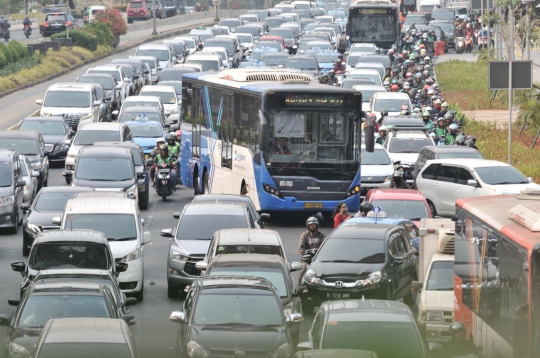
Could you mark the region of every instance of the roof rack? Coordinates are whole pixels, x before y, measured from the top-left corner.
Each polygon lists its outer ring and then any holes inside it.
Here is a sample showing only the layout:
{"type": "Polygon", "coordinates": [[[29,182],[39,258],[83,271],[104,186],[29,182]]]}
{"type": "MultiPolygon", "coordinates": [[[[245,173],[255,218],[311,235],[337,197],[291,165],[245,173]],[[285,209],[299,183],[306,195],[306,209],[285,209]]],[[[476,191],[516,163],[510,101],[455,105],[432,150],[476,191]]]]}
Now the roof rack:
{"type": "Polygon", "coordinates": [[[405,130],[422,131],[426,132],[431,130],[430,129],[424,126],[420,126],[403,124],[404,125],[396,124],[390,124],[387,126],[388,130],[394,131],[405,130]]]}

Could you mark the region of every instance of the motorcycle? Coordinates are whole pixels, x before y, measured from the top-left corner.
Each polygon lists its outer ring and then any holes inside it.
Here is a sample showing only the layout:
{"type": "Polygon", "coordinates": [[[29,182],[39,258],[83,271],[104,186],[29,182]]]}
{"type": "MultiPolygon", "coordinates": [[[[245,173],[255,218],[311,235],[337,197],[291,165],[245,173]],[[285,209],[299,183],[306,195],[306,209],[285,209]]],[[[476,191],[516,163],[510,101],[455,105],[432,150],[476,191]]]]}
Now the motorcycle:
{"type": "MultiPolygon", "coordinates": [[[[173,191],[171,180],[171,172],[173,168],[173,165],[166,163],[162,162],[158,162],[156,165],[155,181],[155,189],[157,194],[162,197],[162,201],[166,201],[168,196],[172,195],[173,191]]],[[[154,165],[154,161],[150,160],[146,164],[150,166],[154,165]]],[[[178,160],[173,158],[173,162],[177,162],[175,161],[178,160]]]]}
{"type": "Polygon", "coordinates": [[[8,29],[1,29],[0,32],[0,38],[4,38],[5,42],[8,42],[10,37],[10,33],[8,29]]]}
{"type": "Polygon", "coordinates": [[[485,48],[487,49],[487,36],[480,36],[478,42],[478,50],[482,50],[480,49],[485,48]]]}
{"type": "Polygon", "coordinates": [[[472,37],[471,37],[467,35],[464,40],[465,47],[465,51],[468,52],[472,52],[472,46],[473,48],[472,41],[472,37]]]}
{"type": "Polygon", "coordinates": [[[464,38],[462,37],[456,37],[455,40],[455,48],[457,53],[460,54],[464,52],[465,48],[464,42],[464,38]]]}
{"type": "Polygon", "coordinates": [[[31,27],[28,25],[24,25],[24,34],[28,39],[31,34],[31,27]]]}

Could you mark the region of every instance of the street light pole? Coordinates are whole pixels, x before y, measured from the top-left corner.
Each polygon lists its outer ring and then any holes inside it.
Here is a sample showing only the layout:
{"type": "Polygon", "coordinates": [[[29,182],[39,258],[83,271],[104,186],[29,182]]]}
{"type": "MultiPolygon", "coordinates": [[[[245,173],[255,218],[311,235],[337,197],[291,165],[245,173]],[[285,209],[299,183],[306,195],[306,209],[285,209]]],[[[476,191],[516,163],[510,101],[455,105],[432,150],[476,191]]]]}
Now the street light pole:
{"type": "Polygon", "coordinates": [[[218,10],[219,11],[220,0],[214,0],[213,2],[214,4],[216,13],[214,21],[217,22],[219,22],[220,21],[219,16],[218,10]]]}
{"type": "Polygon", "coordinates": [[[153,23],[153,27],[152,36],[156,36],[157,35],[156,26],[156,15],[155,4],[155,0],[152,0],[152,5],[153,23]]]}

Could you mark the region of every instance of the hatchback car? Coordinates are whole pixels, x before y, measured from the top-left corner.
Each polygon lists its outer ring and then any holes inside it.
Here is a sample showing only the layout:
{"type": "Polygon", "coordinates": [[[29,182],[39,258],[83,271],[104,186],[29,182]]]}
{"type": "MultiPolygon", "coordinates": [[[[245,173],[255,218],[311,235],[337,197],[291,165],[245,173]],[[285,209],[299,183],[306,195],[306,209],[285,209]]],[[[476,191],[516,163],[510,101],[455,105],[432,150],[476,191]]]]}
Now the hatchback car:
{"type": "Polygon", "coordinates": [[[0,131],[0,149],[10,149],[17,152],[20,155],[26,156],[30,162],[33,170],[37,171],[39,173],[38,180],[40,188],[48,185],[49,173],[49,152],[45,147],[45,142],[43,136],[36,131],[17,131],[7,130],[5,131],[0,131]]]}
{"type": "Polygon", "coordinates": [[[219,355],[230,357],[241,355],[247,357],[259,356],[264,357],[291,357],[294,348],[290,336],[290,323],[300,323],[303,319],[302,314],[284,312],[278,291],[266,279],[252,277],[217,276],[200,278],[192,284],[183,305],[183,311],[173,311],[169,319],[180,324],[177,336],[177,350],[178,356],[185,356],[188,351],[197,351],[200,357],[207,357],[219,355]]]}
{"type": "Polygon", "coordinates": [[[410,241],[410,237],[403,226],[363,223],[339,227],[333,231],[323,243],[302,280],[308,290],[308,294],[303,296],[303,303],[309,306],[317,306],[324,301],[363,298],[380,298],[390,300],[395,300],[401,298],[409,305],[414,305],[416,301],[416,291],[412,289],[412,282],[418,278],[416,266],[418,261],[410,241]]]}
{"type": "Polygon", "coordinates": [[[483,155],[477,150],[477,149],[465,146],[445,146],[427,146],[422,149],[419,154],[417,160],[414,165],[413,178],[415,179],[418,174],[423,168],[428,160],[445,159],[455,159],[459,158],[478,159],[484,159],[483,155]]]}
{"type": "Polygon", "coordinates": [[[27,184],[23,179],[20,166],[20,157],[18,153],[12,150],[0,149],[0,228],[11,228],[14,234],[16,233],[24,215],[21,208],[24,200],[24,188],[27,184]]]}
{"type": "Polygon", "coordinates": [[[389,218],[403,218],[411,220],[419,227],[422,218],[431,218],[432,214],[429,208],[428,203],[422,194],[418,190],[398,189],[371,189],[366,195],[365,200],[370,203],[375,207],[380,206],[389,218]]]}
{"type": "Polygon", "coordinates": [[[196,263],[204,259],[212,237],[217,230],[235,228],[255,228],[255,223],[246,205],[237,203],[225,203],[205,202],[203,203],[192,203],[185,205],[180,215],[176,214],[179,220],[175,229],[165,229],[161,231],[161,236],[170,238],[169,250],[167,275],[168,289],[168,296],[173,297],[177,295],[179,289],[183,289],[186,285],[190,285],[196,277],[200,275],[201,271],[195,267],[196,263]]]}
{"type": "Polygon", "coordinates": [[[21,122],[18,128],[21,131],[36,131],[42,135],[45,146],[45,150],[49,151],[48,159],[50,163],[59,162],[65,162],[65,161],[69,147],[65,142],[73,137],[77,132],[69,128],[63,118],[47,117],[26,117],[21,122]]]}

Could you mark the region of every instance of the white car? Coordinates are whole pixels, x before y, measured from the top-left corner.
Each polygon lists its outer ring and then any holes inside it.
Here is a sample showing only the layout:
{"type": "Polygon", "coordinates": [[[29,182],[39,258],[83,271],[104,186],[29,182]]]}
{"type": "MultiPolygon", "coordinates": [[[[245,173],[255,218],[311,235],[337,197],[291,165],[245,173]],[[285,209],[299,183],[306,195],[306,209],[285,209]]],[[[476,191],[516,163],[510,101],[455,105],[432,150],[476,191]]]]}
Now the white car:
{"type": "Polygon", "coordinates": [[[116,79],[117,83],[117,88],[120,92],[120,98],[121,102],[126,98],[132,93],[131,86],[132,88],[132,83],[128,77],[123,71],[121,66],[114,64],[109,64],[107,65],[95,66],[87,70],[87,74],[97,73],[102,74],[107,74],[112,76],[116,79]]]}
{"type": "Polygon", "coordinates": [[[157,57],[153,56],[131,56],[128,58],[138,59],[150,66],[150,70],[149,77],[151,83],[156,83],[159,79],[161,72],[160,72],[162,68],[160,67],[159,62],[157,57]]]}
{"type": "Polygon", "coordinates": [[[165,44],[141,44],[137,49],[134,56],[151,56],[156,57],[159,62],[159,70],[171,67],[175,64],[177,60],[176,56],[176,51],[171,45],[165,44]]]}
{"type": "Polygon", "coordinates": [[[191,54],[195,53],[198,49],[197,45],[198,45],[195,40],[195,39],[190,36],[181,36],[173,38],[173,40],[178,40],[183,41],[189,50],[189,54],[191,54]]]}
{"type": "Polygon", "coordinates": [[[186,64],[197,64],[202,65],[204,71],[220,71],[225,69],[222,62],[220,55],[209,53],[200,53],[200,52],[193,55],[187,56],[186,64]]]}
{"type": "Polygon", "coordinates": [[[208,47],[204,47],[199,53],[199,54],[206,53],[212,53],[220,55],[223,65],[226,69],[228,69],[232,68],[232,63],[229,59],[229,54],[226,48],[224,47],[216,47],[210,46],[208,47]]]}
{"type": "MultiPolygon", "coordinates": [[[[163,103],[160,97],[156,96],[143,95],[141,88],[141,94],[138,96],[131,96],[126,99],[122,105],[119,111],[113,111],[112,114],[117,117],[122,114],[124,109],[130,107],[150,107],[158,109],[165,115],[165,108],[163,103]]],[[[144,86],[143,89],[146,87],[148,86],[144,86]]]]}
{"type": "Polygon", "coordinates": [[[154,96],[160,98],[164,108],[164,112],[165,118],[173,114],[178,114],[180,110],[180,106],[178,100],[178,94],[175,89],[175,88],[171,86],[156,85],[154,86],[145,86],[141,89],[140,96],[154,96]]]}
{"type": "Polygon", "coordinates": [[[364,198],[368,191],[372,189],[383,188],[389,188],[394,167],[393,163],[388,154],[382,145],[376,144],[373,152],[371,153],[366,151],[364,143],[361,147],[361,190],[360,195],[364,198]]]}
{"type": "Polygon", "coordinates": [[[351,87],[353,90],[361,92],[362,96],[362,110],[365,112],[369,112],[370,108],[370,103],[371,99],[375,93],[380,92],[386,92],[386,88],[384,86],[364,85],[356,85],[351,87]]]}
{"type": "Polygon", "coordinates": [[[353,43],[350,48],[348,52],[350,53],[348,54],[375,54],[377,50],[377,46],[375,44],[371,43],[353,43]]]}
{"type": "Polygon", "coordinates": [[[540,185],[533,183],[532,178],[528,178],[514,167],[506,163],[492,160],[459,158],[461,159],[441,159],[428,161],[416,178],[416,185],[418,189],[426,199],[434,215],[453,217],[455,213],[455,203],[457,199],[472,197],[493,195],[516,194],[528,189],[540,189],[540,185]]]}
{"type": "MultiPolygon", "coordinates": [[[[382,86],[382,82],[381,77],[378,70],[374,69],[357,69],[355,68],[350,71],[347,76],[347,79],[373,79],[374,81],[376,86],[382,86]]],[[[385,92],[387,91],[382,91],[385,92]]]]}
{"type": "Polygon", "coordinates": [[[410,112],[412,108],[412,105],[409,97],[407,93],[389,92],[378,92],[373,95],[370,102],[370,112],[375,113],[378,119],[380,119],[382,110],[386,110],[389,116],[396,116],[400,114],[401,108],[403,105],[407,105],[410,112]]]}
{"type": "Polygon", "coordinates": [[[236,35],[244,51],[251,50],[252,50],[255,45],[255,42],[252,35],[251,34],[243,33],[238,33],[236,35]]]}
{"type": "Polygon", "coordinates": [[[403,164],[407,163],[411,164],[415,163],[421,150],[426,146],[431,146],[435,145],[433,139],[428,135],[427,131],[416,130],[408,130],[405,128],[397,131],[392,131],[388,134],[384,145],[393,162],[399,161],[403,164]]]}

